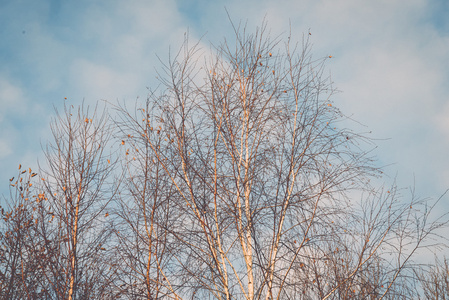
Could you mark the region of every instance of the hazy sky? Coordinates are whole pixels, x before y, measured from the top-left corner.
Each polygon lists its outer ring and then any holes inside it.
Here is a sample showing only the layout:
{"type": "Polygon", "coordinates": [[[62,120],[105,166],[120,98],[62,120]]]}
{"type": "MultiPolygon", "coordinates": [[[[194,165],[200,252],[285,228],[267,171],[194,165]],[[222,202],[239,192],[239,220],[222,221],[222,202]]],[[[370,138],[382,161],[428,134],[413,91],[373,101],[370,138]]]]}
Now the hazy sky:
{"type": "Polygon", "coordinates": [[[210,41],[216,43],[224,38],[233,39],[233,32],[224,7],[237,24],[242,19],[252,31],[266,17],[272,36],[288,32],[290,22],[293,35],[300,39],[303,33],[311,32],[314,57],[334,56],[326,65],[337,87],[342,91],[333,98],[334,102],[343,112],[364,124],[379,139],[375,153],[381,165],[391,165],[385,169],[390,181],[397,175],[398,183],[404,187],[412,185],[415,177],[418,196],[437,197],[449,187],[449,0],[384,0],[380,1],[340,0],[319,1],[313,0],[236,0],[226,1],[188,0],[134,1],[38,0],[0,0],[0,193],[6,193],[10,177],[16,175],[18,164],[36,169],[38,158],[42,159],[42,147],[50,137],[49,122],[54,113],[53,106],[61,110],[66,96],[68,103],[76,105],[83,101],[92,104],[101,99],[134,102],[137,97],[146,97],[147,88],[155,85],[155,70],[161,67],[158,56],[165,61],[169,47],[176,50],[188,29],[192,42],[202,38],[201,42],[207,50],[210,41]]]}

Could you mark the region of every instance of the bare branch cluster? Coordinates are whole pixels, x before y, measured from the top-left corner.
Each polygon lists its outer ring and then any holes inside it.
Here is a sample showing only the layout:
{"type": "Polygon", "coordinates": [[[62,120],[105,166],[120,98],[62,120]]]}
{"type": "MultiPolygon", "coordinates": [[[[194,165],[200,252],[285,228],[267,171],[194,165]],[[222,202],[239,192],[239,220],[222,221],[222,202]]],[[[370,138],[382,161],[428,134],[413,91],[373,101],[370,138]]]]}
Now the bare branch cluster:
{"type": "Polygon", "coordinates": [[[369,181],[382,175],[371,155],[372,144],[369,137],[348,128],[349,121],[331,100],[335,90],[324,68],[327,58],[313,59],[308,35],[297,45],[270,39],[264,25],[253,34],[248,34],[245,28],[235,28],[235,41],[222,43],[206,57],[198,45],[188,46],[188,39],[176,56],[171,58],[159,75],[161,88],[133,106],[109,104],[115,114],[66,107],[63,115],[58,115],[52,126],[54,141],[45,148],[46,162],[32,184],[35,173],[19,168],[18,180],[11,179],[12,192],[8,200],[10,207],[2,211],[0,238],[0,297],[7,299],[375,299],[415,299],[421,295],[433,298],[447,292],[447,262],[430,268],[419,265],[413,258],[420,250],[437,249],[436,232],[447,224],[447,216],[432,221],[431,214],[435,206],[413,196],[406,197],[394,186],[377,188],[369,181]]]}

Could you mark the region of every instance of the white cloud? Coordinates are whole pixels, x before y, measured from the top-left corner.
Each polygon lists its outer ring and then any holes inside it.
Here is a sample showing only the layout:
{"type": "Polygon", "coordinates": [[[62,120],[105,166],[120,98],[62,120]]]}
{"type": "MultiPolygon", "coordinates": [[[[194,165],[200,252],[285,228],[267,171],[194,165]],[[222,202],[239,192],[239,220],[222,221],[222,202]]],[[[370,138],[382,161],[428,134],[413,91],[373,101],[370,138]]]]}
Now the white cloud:
{"type": "Polygon", "coordinates": [[[4,76],[0,76],[0,107],[2,108],[0,111],[0,123],[4,120],[6,116],[10,116],[23,113],[25,99],[22,90],[18,86],[13,84],[4,76]]]}
{"type": "Polygon", "coordinates": [[[6,158],[7,157],[13,153],[11,152],[13,152],[10,144],[5,140],[0,140],[0,159],[6,158]]]}
{"type": "Polygon", "coordinates": [[[89,101],[97,101],[101,99],[108,100],[112,100],[118,97],[136,97],[136,91],[138,91],[142,83],[137,74],[130,72],[122,72],[111,67],[82,59],[78,59],[73,61],[70,71],[70,79],[73,85],[72,88],[82,91],[89,101]]]}

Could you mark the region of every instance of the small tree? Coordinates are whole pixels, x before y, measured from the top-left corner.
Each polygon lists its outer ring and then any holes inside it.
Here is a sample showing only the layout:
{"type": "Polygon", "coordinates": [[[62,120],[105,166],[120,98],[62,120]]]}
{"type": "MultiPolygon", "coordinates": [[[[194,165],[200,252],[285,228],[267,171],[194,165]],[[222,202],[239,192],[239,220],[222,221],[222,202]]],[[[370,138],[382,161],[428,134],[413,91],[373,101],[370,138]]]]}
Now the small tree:
{"type": "Polygon", "coordinates": [[[40,173],[46,179],[42,181],[42,196],[46,201],[41,210],[41,222],[38,230],[41,241],[45,241],[44,246],[47,259],[41,262],[47,269],[45,276],[52,286],[52,297],[59,299],[99,299],[107,294],[112,274],[109,269],[107,248],[110,244],[111,227],[108,223],[107,208],[115,193],[116,186],[111,183],[113,166],[107,152],[111,133],[106,112],[99,114],[95,111],[91,113],[82,107],[74,111],[70,107],[66,107],[63,115],[58,114],[52,126],[54,141],[48,144],[46,151],[46,164],[40,173]]]}

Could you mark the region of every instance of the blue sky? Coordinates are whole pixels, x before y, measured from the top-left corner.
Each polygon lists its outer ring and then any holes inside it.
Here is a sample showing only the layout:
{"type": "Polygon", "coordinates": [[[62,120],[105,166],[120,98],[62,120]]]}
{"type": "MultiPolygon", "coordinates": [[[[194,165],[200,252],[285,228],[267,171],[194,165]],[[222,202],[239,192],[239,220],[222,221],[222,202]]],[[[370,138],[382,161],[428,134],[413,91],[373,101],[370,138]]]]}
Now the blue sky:
{"type": "Polygon", "coordinates": [[[385,169],[390,181],[397,175],[397,182],[404,187],[415,184],[419,196],[439,197],[449,186],[449,5],[447,1],[399,0],[360,1],[356,0],[282,0],[278,1],[252,0],[210,1],[202,0],[120,1],[116,0],[98,1],[0,0],[0,168],[0,193],[6,193],[10,178],[16,174],[19,163],[36,169],[38,159],[43,159],[41,147],[50,137],[49,122],[54,113],[53,107],[62,108],[66,96],[69,104],[92,104],[101,99],[112,101],[133,101],[138,97],[146,97],[147,87],[155,87],[156,70],[161,67],[157,55],[164,61],[167,57],[169,47],[177,50],[187,29],[193,42],[202,37],[201,43],[208,50],[210,41],[217,43],[224,37],[233,39],[233,33],[224,6],[235,22],[242,20],[252,29],[259,25],[265,16],[273,36],[288,32],[290,21],[293,34],[299,38],[310,30],[315,57],[333,55],[327,66],[337,87],[342,91],[333,98],[335,104],[372,131],[379,147],[375,151],[381,165],[391,165],[385,169]]]}

